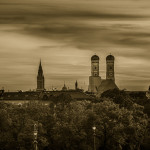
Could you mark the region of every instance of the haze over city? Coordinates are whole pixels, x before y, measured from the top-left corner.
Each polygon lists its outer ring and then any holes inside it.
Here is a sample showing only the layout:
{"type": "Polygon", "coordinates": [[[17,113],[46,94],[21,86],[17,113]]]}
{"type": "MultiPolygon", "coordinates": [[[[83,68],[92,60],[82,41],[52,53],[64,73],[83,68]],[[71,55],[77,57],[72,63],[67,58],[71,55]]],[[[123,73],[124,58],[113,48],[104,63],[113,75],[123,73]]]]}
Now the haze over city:
{"type": "Polygon", "coordinates": [[[40,58],[42,61],[42,65],[45,78],[45,88],[49,90],[52,86],[61,89],[65,81],[66,85],[70,88],[74,88],[75,81],[78,80],[79,86],[87,90],[88,87],[91,65],[90,57],[96,53],[100,58],[100,76],[105,79],[106,75],[106,56],[110,54],[110,53],[115,56],[115,73],[116,83],[120,89],[135,90],[147,90],[150,83],[150,25],[150,0],[128,0],[124,1],[120,0],[91,0],[49,0],[21,0],[1,0],[0,5],[0,86],[11,91],[22,89],[23,90],[36,89],[36,79],[40,58]]]}

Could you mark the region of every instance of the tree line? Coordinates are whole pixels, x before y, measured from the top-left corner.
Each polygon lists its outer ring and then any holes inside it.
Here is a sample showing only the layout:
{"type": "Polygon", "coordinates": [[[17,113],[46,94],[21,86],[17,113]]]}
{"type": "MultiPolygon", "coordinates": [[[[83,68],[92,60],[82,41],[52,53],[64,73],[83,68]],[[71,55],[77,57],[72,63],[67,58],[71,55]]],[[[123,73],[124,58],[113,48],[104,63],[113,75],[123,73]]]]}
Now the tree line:
{"type": "Polygon", "coordinates": [[[90,101],[89,100],[79,101],[73,100],[69,95],[63,94],[52,98],[48,105],[44,105],[43,101],[36,102],[32,100],[30,103],[19,106],[0,102],[0,150],[33,150],[33,142],[34,138],[33,133],[35,122],[38,126],[38,136],[37,141],[39,150],[93,150],[94,143],[93,139],[95,135],[95,145],[97,150],[136,150],[145,149],[145,150],[149,148],[149,143],[147,142],[149,137],[149,120],[148,116],[144,112],[144,107],[134,102],[131,97],[122,91],[116,91],[114,90],[103,93],[101,98],[90,101]],[[95,134],[94,136],[92,126],[96,127],[95,134]]]}

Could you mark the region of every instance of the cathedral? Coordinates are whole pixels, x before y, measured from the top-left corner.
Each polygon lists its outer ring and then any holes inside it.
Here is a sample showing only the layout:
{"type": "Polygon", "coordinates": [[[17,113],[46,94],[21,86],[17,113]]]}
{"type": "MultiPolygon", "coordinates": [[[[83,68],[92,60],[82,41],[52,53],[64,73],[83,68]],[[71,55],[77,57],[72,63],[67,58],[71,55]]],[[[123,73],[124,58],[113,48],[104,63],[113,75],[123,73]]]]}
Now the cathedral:
{"type": "Polygon", "coordinates": [[[115,57],[112,55],[108,55],[106,58],[106,79],[101,79],[100,75],[99,74],[99,60],[100,60],[98,56],[97,55],[93,55],[91,58],[91,76],[89,78],[89,87],[88,91],[97,95],[98,96],[100,96],[103,92],[108,90],[111,89],[118,88],[116,84],[115,83],[115,78],[114,65],[115,57]]]}

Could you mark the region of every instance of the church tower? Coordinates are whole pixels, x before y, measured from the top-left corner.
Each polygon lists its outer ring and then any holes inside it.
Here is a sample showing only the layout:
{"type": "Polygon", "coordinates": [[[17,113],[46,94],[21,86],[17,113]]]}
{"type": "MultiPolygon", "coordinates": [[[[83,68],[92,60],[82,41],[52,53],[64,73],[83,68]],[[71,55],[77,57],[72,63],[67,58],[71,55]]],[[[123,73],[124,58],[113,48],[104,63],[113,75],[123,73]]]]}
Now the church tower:
{"type": "Polygon", "coordinates": [[[78,90],[78,83],[76,79],[75,86],[75,90],[78,90]]]}
{"type": "Polygon", "coordinates": [[[115,81],[114,67],[114,61],[115,59],[113,55],[108,55],[106,58],[106,79],[110,79],[114,81],[115,81]]]}
{"type": "Polygon", "coordinates": [[[91,76],[89,78],[89,92],[96,93],[97,93],[98,88],[101,82],[101,77],[99,75],[99,57],[97,55],[93,55],[91,58],[91,76]]]}
{"type": "Polygon", "coordinates": [[[44,78],[43,71],[41,63],[41,59],[40,61],[39,67],[38,71],[37,80],[37,91],[44,91],[45,90],[44,85],[44,78]]]}

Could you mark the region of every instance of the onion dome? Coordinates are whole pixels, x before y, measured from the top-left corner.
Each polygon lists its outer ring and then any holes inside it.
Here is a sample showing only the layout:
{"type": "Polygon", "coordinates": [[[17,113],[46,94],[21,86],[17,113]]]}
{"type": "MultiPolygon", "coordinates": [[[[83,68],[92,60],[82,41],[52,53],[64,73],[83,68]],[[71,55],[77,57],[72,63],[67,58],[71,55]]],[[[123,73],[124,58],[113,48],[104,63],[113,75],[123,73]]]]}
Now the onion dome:
{"type": "Polygon", "coordinates": [[[99,57],[97,55],[93,55],[91,58],[91,60],[99,60],[99,57]]]}
{"type": "Polygon", "coordinates": [[[106,58],[106,60],[115,60],[115,57],[112,55],[108,55],[106,58]]]}

